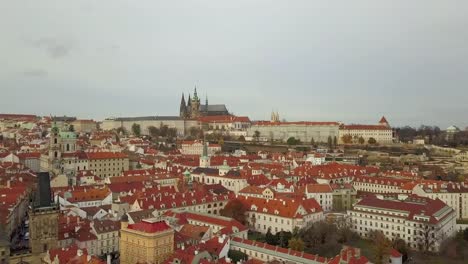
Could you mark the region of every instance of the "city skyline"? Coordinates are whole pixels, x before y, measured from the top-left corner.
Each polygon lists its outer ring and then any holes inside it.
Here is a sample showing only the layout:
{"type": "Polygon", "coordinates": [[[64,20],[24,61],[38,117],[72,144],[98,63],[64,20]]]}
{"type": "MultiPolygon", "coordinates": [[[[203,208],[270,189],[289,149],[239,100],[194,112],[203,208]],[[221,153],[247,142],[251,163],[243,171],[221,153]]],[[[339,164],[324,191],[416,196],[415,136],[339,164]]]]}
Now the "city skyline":
{"type": "Polygon", "coordinates": [[[468,59],[466,27],[468,20],[464,14],[466,3],[454,5],[437,1],[394,1],[384,4],[366,0],[355,3],[327,4],[306,1],[296,4],[238,1],[234,4],[217,2],[189,3],[140,2],[137,6],[118,1],[106,2],[81,1],[74,3],[56,3],[51,0],[24,6],[19,2],[7,3],[3,9],[1,29],[5,33],[2,37],[0,58],[4,63],[0,75],[2,91],[0,113],[34,113],[42,115],[70,115],[101,120],[111,116],[177,115],[180,95],[198,85],[202,99],[208,94],[211,103],[224,103],[235,115],[247,115],[253,120],[268,119],[272,110],[278,111],[281,117],[290,120],[329,120],[350,123],[374,123],[384,114],[393,126],[439,125],[442,129],[454,124],[464,129],[468,124],[462,113],[468,112],[466,87],[468,83],[468,59]]]}

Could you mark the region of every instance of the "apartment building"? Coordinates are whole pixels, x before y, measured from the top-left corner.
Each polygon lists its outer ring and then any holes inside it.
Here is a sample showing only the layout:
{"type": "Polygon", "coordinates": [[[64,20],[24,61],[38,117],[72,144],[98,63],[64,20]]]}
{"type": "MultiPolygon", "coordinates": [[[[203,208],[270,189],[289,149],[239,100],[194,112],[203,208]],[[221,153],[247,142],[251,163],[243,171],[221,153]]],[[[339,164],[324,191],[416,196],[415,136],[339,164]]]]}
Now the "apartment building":
{"type": "Polygon", "coordinates": [[[409,247],[415,250],[421,250],[438,251],[441,243],[444,239],[453,236],[456,232],[456,214],[454,210],[439,199],[434,200],[427,198],[414,195],[403,195],[383,197],[383,196],[370,195],[364,198],[356,204],[352,210],[348,210],[347,214],[350,217],[352,230],[356,232],[361,236],[365,238],[369,236],[369,232],[377,230],[383,232],[388,239],[392,240],[399,239],[403,239],[409,247]]]}
{"type": "Polygon", "coordinates": [[[287,231],[291,232],[296,228],[302,228],[311,223],[323,220],[324,219],[323,210],[315,199],[293,199],[289,198],[277,199],[265,199],[239,196],[238,198],[248,209],[246,215],[250,227],[261,233],[267,233],[269,229],[272,234],[282,231],[287,231]]]}
{"type": "Polygon", "coordinates": [[[468,187],[464,183],[444,182],[443,181],[437,182],[432,181],[425,184],[421,183],[416,185],[413,190],[413,194],[434,199],[439,199],[449,206],[453,208],[456,213],[457,219],[468,219],[468,187]]]}
{"type": "Polygon", "coordinates": [[[164,221],[159,221],[155,219],[146,219],[134,224],[128,224],[128,220],[124,214],[121,224],[120,253],[120,263],[123,264],[146,263],[151,263],[158,264],[162,263],[174,253],[174,232],[172,228],[167,225],[164,221]]]}

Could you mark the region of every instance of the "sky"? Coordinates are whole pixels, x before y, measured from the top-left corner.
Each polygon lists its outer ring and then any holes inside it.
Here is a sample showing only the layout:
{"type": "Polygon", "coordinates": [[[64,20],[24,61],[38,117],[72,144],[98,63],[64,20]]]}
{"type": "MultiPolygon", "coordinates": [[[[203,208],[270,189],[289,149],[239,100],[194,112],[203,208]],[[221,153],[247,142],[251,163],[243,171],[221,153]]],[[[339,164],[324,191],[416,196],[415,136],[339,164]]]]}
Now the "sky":
{"type": "Polygon", "coordinates": [[[272,110],[279,112],[280,118],[290,121],[339,121],[347,123],[376,123],[384,114],[392,126],[438,125],[444,128],[454,124],[464,128],[468,125],[468,14],[468,0],[447,0],[379,1],[372,0],[334,1],[213,0],[183,1],[57,0],[25,1],[27,0],[2,1],[0,12],[0,113],[31,113],[41,115],[64,115],[101,120],[108,117],[162,115],[178,115],[181,94],[190,93],[196,85],[203,102],[208,95],[209,103],[224,103],[234,115],[248,115],[253,120],[268,120],[272,110]]]}

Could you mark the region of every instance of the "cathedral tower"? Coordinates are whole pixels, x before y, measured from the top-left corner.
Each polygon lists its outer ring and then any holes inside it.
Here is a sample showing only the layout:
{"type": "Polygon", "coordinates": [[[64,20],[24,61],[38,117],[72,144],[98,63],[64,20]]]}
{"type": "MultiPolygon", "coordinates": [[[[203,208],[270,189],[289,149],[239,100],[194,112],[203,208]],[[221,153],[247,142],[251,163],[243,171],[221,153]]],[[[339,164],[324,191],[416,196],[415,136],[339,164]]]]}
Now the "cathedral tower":
{"type": "Polygon", "coordinates": [[[191,118],[196,118],[200,116],[200,100],[198,96],[196,86],[194,90],[194,95],[192,99],[191,100],[191,118]]]}
{"type": "Polygon", "coordinates": [[[187,116],[187,108],[184,96],[184,94],[182,94],[182,96],[180,106],[180,117],[182,118],[186,118],[187,116]]]}

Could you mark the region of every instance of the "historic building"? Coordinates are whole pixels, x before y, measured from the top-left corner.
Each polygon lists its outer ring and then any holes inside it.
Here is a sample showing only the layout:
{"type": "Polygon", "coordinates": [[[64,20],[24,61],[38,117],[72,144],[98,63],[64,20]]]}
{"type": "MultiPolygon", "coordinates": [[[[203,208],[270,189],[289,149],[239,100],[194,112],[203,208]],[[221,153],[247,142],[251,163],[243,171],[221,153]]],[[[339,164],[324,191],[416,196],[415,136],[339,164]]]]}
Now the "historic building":
{"type": "Polygon", "coordinates": [[[41,256],[46,253],[49,249],[58,247],[58,218],[59,208],[53,201],[50,186],[50,180],[49,173],[43,172],[38,174],[38,179],[39,183],[36,195],[34,196],[34,200],[29,213],[29,217],[30,245],[32,256],[41,256]]]}
{"type": "Polygon", "coordinates": [[[128,224],[128,217],[124,215],[121,222],[120,255],[120,263],[124,264],[143,263],[151,263],[156,264],[163,263],[174,251],[174,230],[163,221],[159,221],[154,218],[142,220],[141,222],[133,224],[128,224]]]}
{"type": "Polygon", "coordinates": [[[348,210],[347,213],[351,220],[351,229],[364,238],[369,238],[369,232],[375,230],[382,231],[387,238],[392,240],[399,239],[403,239],[411,249],[427,251],[438,251],[442,241],[452,236],[456,233],[456,212],[442,201],[438,199],[434,200],[416,195],[403,195],[384,197],[380,195],[370,195],[357,202],[352,210],[348,210]]]}
{"type": "Polygon", "coordinates": [[[362,138],[366,144],[371,137],[378,143],[384,144],[388,144],[393,142],[393,130],[388,122],[385,117],[382,117],[378,124],[374,125],[370,125],[354,124],[346,125],[342,124],[339,129],[339,137],[340,143],[359,143],[360,138],[362,138]],[[349,142],[345,142],[346,136],[350,137],[349,142]]]}
{"type": "Polygon", "coordinates": [[[190,93],[186,103],[184,93],[182,96],[180,106],[180,118],[190,119],[197,118],[203,116],[218,116],[229,115],[229,112],[224,104],[211,104],[213,105],[208,104],[208,98],[205,99],[205,105],[201,104],[200,98],[198,96],[196,87],[195,86],[193,97],[191,97],[190,93]]]}

